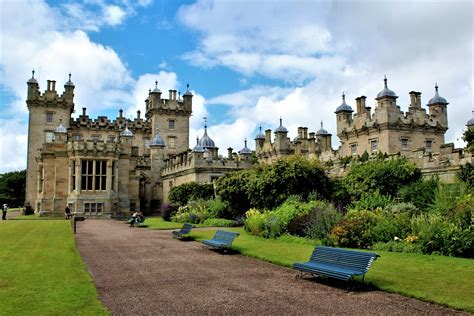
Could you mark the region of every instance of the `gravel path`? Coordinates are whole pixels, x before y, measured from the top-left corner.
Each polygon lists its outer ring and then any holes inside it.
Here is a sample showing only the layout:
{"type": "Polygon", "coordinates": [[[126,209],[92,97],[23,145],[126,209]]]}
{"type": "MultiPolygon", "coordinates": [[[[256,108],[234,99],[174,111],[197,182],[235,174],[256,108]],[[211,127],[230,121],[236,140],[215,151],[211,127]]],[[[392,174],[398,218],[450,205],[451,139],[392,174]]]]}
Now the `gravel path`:
{"type": "Polygon", "coordinates": [[[297,279],[295,271],[236,254],[225,255],[203,248],[200,243],[192,241],[181,241],[172,239],[170,231],[160,231],[141,228],[130,228],[126,224],[111,220],[88,220],[77,223],[77,246],[92,275],[101,300],[114,315],[192,314],[252,314],[256,315],[309,314],[394,314],[402,315],[423,314],[456,314],[454,310],[421,301],[379,291],[360,291],[350,292],[324,283],[315,279],[297,279]]]}

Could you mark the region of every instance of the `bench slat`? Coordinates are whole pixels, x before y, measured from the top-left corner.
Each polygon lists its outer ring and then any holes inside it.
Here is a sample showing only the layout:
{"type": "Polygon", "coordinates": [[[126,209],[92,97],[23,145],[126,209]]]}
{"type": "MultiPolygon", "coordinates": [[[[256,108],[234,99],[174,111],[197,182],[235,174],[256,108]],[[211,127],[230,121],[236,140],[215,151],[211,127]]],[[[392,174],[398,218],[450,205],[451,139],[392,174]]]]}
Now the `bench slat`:
{"type": "Polygon", "coordinates": [[[239,233],[217,230],[214,236],[211,240],[206,240],[202,241],[204,244],[215,248],[219,248],[221,249],[226,248],[230,248],[233,241],[238,235],[239,237],[239,233]]]}

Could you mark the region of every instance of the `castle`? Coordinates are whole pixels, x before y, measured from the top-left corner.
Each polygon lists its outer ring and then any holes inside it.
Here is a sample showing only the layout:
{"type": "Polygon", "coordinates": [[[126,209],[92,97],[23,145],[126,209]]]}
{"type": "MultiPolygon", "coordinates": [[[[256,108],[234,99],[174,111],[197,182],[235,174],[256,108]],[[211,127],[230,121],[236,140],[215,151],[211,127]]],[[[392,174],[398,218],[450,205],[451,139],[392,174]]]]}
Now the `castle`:
{"type": "MultiPolygon", "coordinates": [[[[209,183],[228,172],[249,168],[252,164],[252,152],[247,146],[246,140],[243,148],[236,154],[231,147],[227,149],[227,158],[218,155],[218,148],[207,132],[207,123],[204,127],[204,134],[190,150],[189,141],[189,121],[192,110],[192,95],[188,86],[183,96],[175,90],[169,90],[168,100],[163,98],[157,82],[145,101],[146,111],[143,119],[139,110],[134,120],[125,118],[121,109],[114,120],[101,116],[96,119],[89,118],[85,107],[76,119],[71,116],[74,111],[74,86],[70,74],[62,95],[57,93],[55,80],[48,80],[46,89],[42,94],[33,73],[32,78],[27,81],[28,90],[26,102],[29,112],[26,201],[38,214],[61,214],[67,205],[73,212],[82,213],[90,217],[114,217],[129,214],[131,210],[156,210],[167,198],[171,187],[189,182],[209,183]]],[[[472,156],[444,142],[444,135],[447,129],[447,101],[438,95],[438,86],[433,98],[428,102],[429,114],[421,106],[420,92],[410,92],[411,102],[408,112],[403,113],[396,102],[397,95],[389,89],[385,78],[384,88],[377,96],[377,106],[372,113],[365,103],[366,96],[356,98],[356,114],[346,102],[343,94],[341,104],[336,110],[337,134],[342,144],[337,151],[331,148],[331,134],[322,127],[315,133],[308,133],[308,127],[299,127],[296,139],[290,140],[281,118],[272,143],[270,128],[263,135],[261,129],[255,140],[255,156],[260,163],[270,163],[281,157],[291,155],[302,155],[319,159],[326,162],[335,162],[329,173],[337,177],[344,173],[344,167],[336,164],[340,157],[380,153],[395,154],[400,153],[410,158],[426,173],[446,174],[451,177],[459,166],[472,161],[472,156]]]]}

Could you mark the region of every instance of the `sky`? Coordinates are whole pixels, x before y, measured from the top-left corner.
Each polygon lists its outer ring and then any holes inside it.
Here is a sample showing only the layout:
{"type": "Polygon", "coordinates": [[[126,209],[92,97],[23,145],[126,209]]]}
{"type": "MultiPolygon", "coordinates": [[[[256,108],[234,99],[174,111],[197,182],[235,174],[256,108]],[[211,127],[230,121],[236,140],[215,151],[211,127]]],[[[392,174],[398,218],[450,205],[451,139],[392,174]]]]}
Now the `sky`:
{"type": "Polygon", "coordinates": [[[456,147],[463,147],[462,134],[473,109],[473,1],[374,1],[245,0],[229,1],[114,0],[51,1],[39,0],[0,0],[0,63],[0,173],[26,169],[28,114],[26,106],[27,81],[33,68],[43,92],[46,88],[46,80],[56,80],[61,89],[71,72],[75,88],[75,116],[84,106],[92,119],[102,114],[114,119],[122,108],[127,118],[135,118],[137,109],[144,113],[146,96],[157,80],[161,91],[172,89],[184,92],[188,83],[194,95],[190,137],[190,144],[203,135],[203,118],[208,117],[208,133],[224,156],[228,147],[240,150],[248,138],[250,148],[255,149],[254,139],[259,127],[275,130],[281,117],[290,137],[295,138],[298,126],[308,127],[310,132],[316,132],[323,120],[325,129],[333,134],[333,149],[339,148],[334,110],[341,104],[341,94],[345,93],[347,103],[355,109],[355,97],[367,95],[367,105],[374,107],[376,94],[383,88],[383,77],[387,75],[389,88],[397,93],[401,111],[407,111],[410,91],[421,91],[423,107],[434,94],[434,85],[438,83],[440,95],[447,99],[449,128],[445,141],[455,143],[456,147]]]}

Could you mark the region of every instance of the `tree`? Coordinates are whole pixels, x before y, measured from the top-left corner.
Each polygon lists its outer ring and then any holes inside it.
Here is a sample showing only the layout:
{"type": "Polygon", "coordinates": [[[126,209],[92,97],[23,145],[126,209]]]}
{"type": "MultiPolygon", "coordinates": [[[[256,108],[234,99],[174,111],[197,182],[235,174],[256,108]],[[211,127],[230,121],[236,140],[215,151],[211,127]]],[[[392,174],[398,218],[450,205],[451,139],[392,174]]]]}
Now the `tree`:
{"type": "Polygon", "coordinates": [[[466,150],[471,153],[474,154],[474,129],[472,128],[470,128],[464,132],[463,136],[463,140],[466,142],[467,142],[466,150]]]}
{"type": "Polygon", "coordinates": [[[178,205],[183,205],[187,204],[189,200],[203,199],[205,200],[213,198],[214,194],[213,185],[211,184],[200,184],[195,182],[186,183],[181,185],[176,186],[171,189],[168,197],[170,202],[180,204],[178,205]]]}
{"type": "Polygon", "coordinates": [[[19,207],[24,205],[26,182],[26,170],[21,171],[17,171],[0,174],[0,205],[7,204],[11,207],[19,207]]]}
{"type": "Polygon", "coordinates": [[[391,197],[395,197],[401,187],[416,181],[421,178],[421,171],[413,164],[407,161],[405,157],[391,159],[373,160],[363,163],[354,163],[351,167],[348,174],[342,181],[347,190],[355,200],[359,199],[365,194],[370,194],[377,191],[382,195],[386,195],[391,197]]]}

